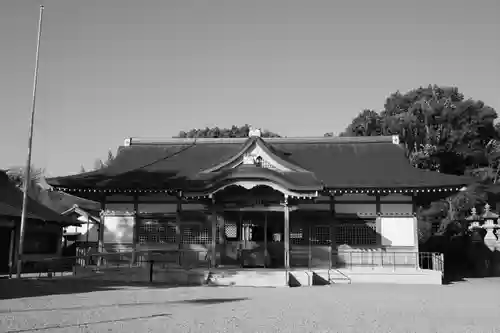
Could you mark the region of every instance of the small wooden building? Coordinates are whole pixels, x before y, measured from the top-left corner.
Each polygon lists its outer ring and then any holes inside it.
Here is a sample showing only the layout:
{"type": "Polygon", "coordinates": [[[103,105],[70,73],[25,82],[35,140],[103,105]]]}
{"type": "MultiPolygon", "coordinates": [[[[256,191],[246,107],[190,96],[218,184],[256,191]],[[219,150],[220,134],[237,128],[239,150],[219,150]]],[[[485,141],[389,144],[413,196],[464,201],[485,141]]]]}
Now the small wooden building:
{"type": "Polygon", "coordinates": [[[247,138],[181,139],[127,139],[112,163],[102,170],[70,176],[49,179],[48,183],[58,189],[102,203],[103,221],[102,237],[106,251],[121,249],[152,251],[187,249],[203,253],[195,258],[209,258],[213,266],[242,265],[272,267],[342,267],[348,265],[382,265],[386,262],[418,268],[418,238],[415,205],[418,198],[430,194],[451,195],[472,181],[468,178],[417,169],[410,165],[397,137],[260,138],[260,131],[256,130],[247,138]]]}
{"type": "MultiPolygon", "coordinates": [[[[61,250],[62,234],[63,227],[72,224],[72,220],[61,215],[28,197],[27,219],[24,242],[24,262],[37,261],[45,257],[54,257],[60,255],[61,250]]],[[[23,196],[23,192],[11,183],[6,173],[0,170],[0,274],[5,274],[12,270],[15,263],[15,256],[17,252],[19,237],[19,229],[22,210],[23,196]]]]}

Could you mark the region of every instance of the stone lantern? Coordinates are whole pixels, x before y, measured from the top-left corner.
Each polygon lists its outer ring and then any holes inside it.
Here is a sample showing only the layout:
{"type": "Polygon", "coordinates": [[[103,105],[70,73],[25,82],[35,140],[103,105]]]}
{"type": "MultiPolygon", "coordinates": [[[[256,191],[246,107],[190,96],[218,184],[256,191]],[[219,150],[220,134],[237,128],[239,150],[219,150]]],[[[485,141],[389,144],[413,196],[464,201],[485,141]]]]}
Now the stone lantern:
{"type": "MultiPolygon", "coordinates": [[[[498,248],[497,236],[494,232],[500,227],[498,221],[499,215],[493,212],[491,212],[489,204],[486,204],[484,213],[481,216],[484,222],[481,228],[485,229],[486,233],[484,240],[485,245],[492,251],[498,248]]],[[[498,235],[498,230],[497,233],[498,235]]]]}
{"type": "Polygon", "coordinates": [[[477,273],[482,276],[492,275],[496,276],[500,276],[500,222],[499,215],[491,211],[490,205],[486,204],[484,208],[484,214],[478,215],[475,208],[472,209],[470,216],[466,219],[470,224],[468,228],[472,232],[471,239],[472,243],[475,244],[471,249],[472,260],[475,262],[476,272],[477,273]],[[483,231],[484,238],[480,235],[479,230],[483,231]]]}
{"type": "Polygon", "coordinates": [[[471,238],[472,242],[483,242],[483,238],[481,234],[478,231],[478,229],[482,229],[480,222],[483,218],[477,214],[477,212],[476,208],[472,208],[471,211],[471,215],[468,217],[466,219],[468,223],[469,224],[468,229],[471,233],[471,238]]]}

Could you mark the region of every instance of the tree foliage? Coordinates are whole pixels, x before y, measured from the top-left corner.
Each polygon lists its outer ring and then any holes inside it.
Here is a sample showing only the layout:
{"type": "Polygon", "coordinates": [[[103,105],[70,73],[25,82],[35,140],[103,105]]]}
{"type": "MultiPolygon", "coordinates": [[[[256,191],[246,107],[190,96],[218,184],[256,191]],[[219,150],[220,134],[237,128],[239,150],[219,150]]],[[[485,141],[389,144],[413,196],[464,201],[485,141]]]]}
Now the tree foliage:
{"type": "Polygon", "coordinates": [[[494,167],[498,165],[498,153],[493,154],[491,142],[498,138],[498,132],[494,124],[497,114],[495,110],[483,102],[465,98],[455,87],[439,87],[435,85],[424,88],[419,88],[403,94],[398,91],[388,97],[381,112],[367,109],[358,114],[340,135],[347,136],[399,135],[401,142],[405,145],[408,156],[413,164],[418,167],[453,174],[464,174],[470,170],[482,167],[494,167]]]}
{"type": "Polygon", "coordinates": [[[435,202],[425,211],[421,211],[424,217],[442,219],[441,231],[446,230],[452,221],[460,220],[475,206],[485,202],[484,184],[498,182],[500,167],[500,148],[499,135],[500,126],[493,124],[497,116],[496,110],[479,100],[465,99],[456,87],[430,86],[426,88],[421,87],[405,93],[395,92],[386,99],[383,110],[379,112],[369,109],[364,110],[358,114],[339,136],[349,136],[398,135],[405,148],[409,161],[416,167],[450,174],[475,176],[478,180],[477,184],[445,200],[435,202]]]}
{"type": "MultiPolygon", "coordinates": [[[[180,131],[175,138],[237,138],[248,137],[251,126],[246,124],[242,126],[233,125],[231,128],[225,128],[213,127],[211,128],[207,127],[204,129],[198,129],[194,128],[190,130],[186,131],[180,131]]],[[[266,130],[262,130],[262,137],[281,137],[279,134],[266,130]]]]}
{"type": "MultiPolygon", "coordinates": [[[[36,200],[44,188],[44,178],[45,170],[42,168],[38,168],[32,165],[30,169],[30,179],[28,185],[28,195],[32,198],[36,200]]],[[[25,177],[25,167],[13,167],[6,170],[6,173],[10,180],[15,186],[24,191],[25,177]]]]}
{"type": "MultiPolygon", "coordinates": [[[[115,157],[112,151],[110,150],[108,150],[108,155],[106,160],[98,159],[95,160],[93,170],[97,170],[102,169],[108,166],[114,161],[115,157]]],[[[82,165],[81,169],[83,173],[85,170],[82,165]]]]}

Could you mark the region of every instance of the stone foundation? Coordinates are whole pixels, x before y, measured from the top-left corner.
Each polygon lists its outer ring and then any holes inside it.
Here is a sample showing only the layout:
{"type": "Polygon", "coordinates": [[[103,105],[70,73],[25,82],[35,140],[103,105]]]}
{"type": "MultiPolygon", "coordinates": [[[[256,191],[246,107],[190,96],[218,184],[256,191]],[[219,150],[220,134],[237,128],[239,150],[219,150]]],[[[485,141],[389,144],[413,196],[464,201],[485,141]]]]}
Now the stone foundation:
{"type": "Polygon", "coordinates": [[[155,283],[159,283],[167,285],[200,285],[204,284],[209,273],[205,270],[194,270],[172,269],[155,269],[151,272],[149,267],[129,267],[107,268],[100,268],[93,266],[95,267],[75,267],[74,276],[77,278],[85,278],[106,281],[110,281],[155,283]]]}

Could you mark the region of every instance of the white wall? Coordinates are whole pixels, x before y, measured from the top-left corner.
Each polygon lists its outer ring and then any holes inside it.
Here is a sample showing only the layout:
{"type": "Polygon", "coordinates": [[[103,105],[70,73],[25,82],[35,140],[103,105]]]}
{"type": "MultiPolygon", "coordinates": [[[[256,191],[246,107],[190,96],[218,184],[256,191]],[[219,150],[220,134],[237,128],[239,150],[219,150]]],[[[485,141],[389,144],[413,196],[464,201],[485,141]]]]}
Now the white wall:
{"type": "Polygon", "coordinates": [[[380,232],[382,239],[382,245],[390,247],[416,247],[418,238],[417,231],[417,225],[416,218],[412,217],[380,217],[380,232]]]}

